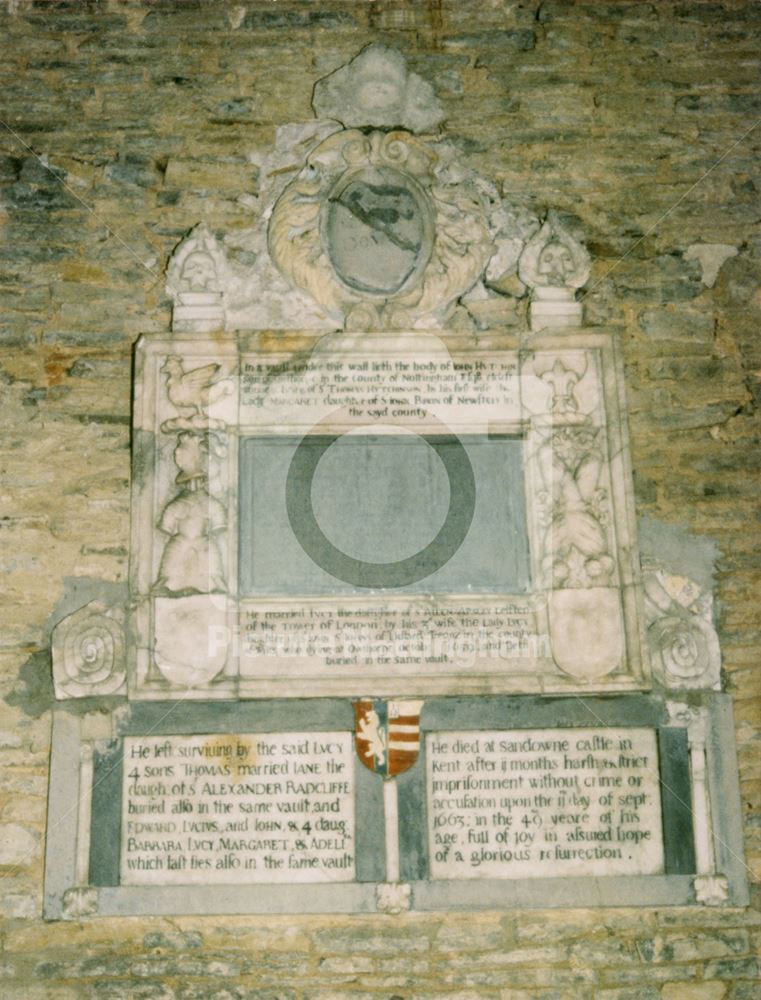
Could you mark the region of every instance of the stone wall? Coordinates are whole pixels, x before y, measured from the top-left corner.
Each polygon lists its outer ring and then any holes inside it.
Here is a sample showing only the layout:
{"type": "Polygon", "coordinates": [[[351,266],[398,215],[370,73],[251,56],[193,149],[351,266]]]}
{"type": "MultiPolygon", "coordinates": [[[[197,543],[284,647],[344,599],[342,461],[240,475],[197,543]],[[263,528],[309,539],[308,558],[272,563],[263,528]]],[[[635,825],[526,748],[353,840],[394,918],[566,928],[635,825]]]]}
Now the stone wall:
{"type": "Polygon", "coordinates": [[[247,998],[430,997],[747,1000],[758,995],[761,912],[729,910],[593,911],[355,918],[113,919],[46,925],[39,920],[50,729],[49,625],[108,583],[117,594],[127,579],[131,345],[140,332],[169,329],[162,268],[175,244],[198,220],[228,231],[256,225],[258,168],[280,124],[311,118],[310,85],[374,40],[406,52],[413,69],[431,81],[447,112],[447,133],[476,169],[496,179],[507,196],[539,211],[554,206],[583,230],[595,263],[585,302],[588,319],[618,327],[626,365],[638,512],[708,540],[719,550],[715,593],[727,691],[734,695],[748,864],[758,908],[761,873],[761,716],[758,615],[761,358],[759,275],[759,63],[761,8],[752,0],[631,3],[624,0],[397,0],[234,0],[230,3],[199,0],[7,0],[0,13],[2,105],[0,136],[0,401],[2,408],[0,531],[4,599],[0,605],[0,905],[7,921],[0,933],[0,993],[9,1000],[48,998],[247,998]],[[723,245],[708,257],[695,244],[723,245]],[[732,252],[714,275],[709,264],[732,252]]]}

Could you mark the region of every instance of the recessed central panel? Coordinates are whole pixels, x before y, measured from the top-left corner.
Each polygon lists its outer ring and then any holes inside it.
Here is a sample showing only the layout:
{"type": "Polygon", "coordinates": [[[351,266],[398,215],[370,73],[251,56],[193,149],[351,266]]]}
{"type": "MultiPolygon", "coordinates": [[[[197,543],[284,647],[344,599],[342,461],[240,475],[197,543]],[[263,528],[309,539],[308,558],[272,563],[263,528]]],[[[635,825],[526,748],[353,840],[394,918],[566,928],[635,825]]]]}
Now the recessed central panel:
{"type": "Polygon", "coordinates": [[[340,437],[330,444],[318,462],[312,481],[311,496],[313,511],[318,524],[330,542],[339,550],[356,559],[376,563],[390,563],[407,558],[429,545],[437,535],[447,516],[451,493],[447,471],[436,450],[417,435],[369,436],[352,434],[340,437]]]}
{"type": "Polygon", "coordinates": [[[384,434],[353,433],[335,437],[320,436],[247,438],[242,441],[240,459],[240,595],[365,593],[370,590],[427,593],[521,593],[528,588],[528,557],[522,475],[522,440],[512,438],[422,436],[399,432],[384,434]]]}

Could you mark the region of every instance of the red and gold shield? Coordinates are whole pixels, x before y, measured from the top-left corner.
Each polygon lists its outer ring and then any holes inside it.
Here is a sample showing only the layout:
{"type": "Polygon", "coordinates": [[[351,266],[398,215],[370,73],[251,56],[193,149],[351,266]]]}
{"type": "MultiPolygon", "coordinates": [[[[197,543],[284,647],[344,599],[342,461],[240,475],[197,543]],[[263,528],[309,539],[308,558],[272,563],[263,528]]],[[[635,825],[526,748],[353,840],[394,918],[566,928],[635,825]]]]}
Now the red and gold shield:
{"type": "Polygon", "coordinates": [[[424,701],[387,701],[367,698],[354,702],[355,720],[355,743],[360,760],[369,769],[387,779],[402,773],[412,767],[418,757],[420,746],[420,715],[424,701]]]}

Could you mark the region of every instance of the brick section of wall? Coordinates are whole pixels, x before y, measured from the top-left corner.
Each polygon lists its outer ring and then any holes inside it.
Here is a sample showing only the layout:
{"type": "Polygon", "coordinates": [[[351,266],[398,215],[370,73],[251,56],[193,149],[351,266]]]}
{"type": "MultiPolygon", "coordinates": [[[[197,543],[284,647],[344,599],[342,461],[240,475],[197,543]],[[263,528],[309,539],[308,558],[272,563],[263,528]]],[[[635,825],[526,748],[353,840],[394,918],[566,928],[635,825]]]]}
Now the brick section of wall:
{"type": "Polygon", "coordinates": [[[169,328],[162,269],[176,242],[202,218],[221,228],[246,228],[257,220],[258,155],[270,149],[277,124],[310,118],[310,84],[374,40],[398,46],[433,84],[447,111],[447,133],[477,169],[495,178],[507,196],[576,216],[596,262],[585,300],[589,320],[618,327],[626,364],[638,511],[713,539],[721,550],[716,593],[727,688],[735,698],[748,868],[761,881],[761,667],[759,663],[761,330],[759,192],[761,6],[751,0],[658,3],[621,0],[321,0],[145,0],[5,0],[0,11],[2,120],[0,127],[0,512],[0,768],[0,992],[5,1000],[148,998],[152,1000],[267,1000],[359,998],[541,1000],[751,1000],[759,995],[760,910],[577,911],[453,917],[116,920],[45,926],[39,918],[50,727],[49,625],[68,594],[89,599],[88,580],[125,583],[127,565],[131,345],[139,333],[169,328]],[[686,249],[700,241],[737,247],[710,289],[686,249]]]}

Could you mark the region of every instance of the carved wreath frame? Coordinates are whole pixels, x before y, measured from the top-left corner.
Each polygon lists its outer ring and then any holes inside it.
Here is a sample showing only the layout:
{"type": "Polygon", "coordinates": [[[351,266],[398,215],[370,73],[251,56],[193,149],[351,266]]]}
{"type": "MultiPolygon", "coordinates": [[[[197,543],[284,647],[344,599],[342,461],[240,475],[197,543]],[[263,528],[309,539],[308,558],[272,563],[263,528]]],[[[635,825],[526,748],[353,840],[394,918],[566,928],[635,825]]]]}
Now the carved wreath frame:
{"type": "Polygon", "coordinates": [[[269,223],[268,246],[271,259],[288,280],[311,295],[325,311],[348,329],[409,329],[429,326],[449,313],[457,299],[476,282],[493,252],[487,216],[476,189],[466,182],[446,183],[436,151],[406,131],[364,133],[358,130],[346,130],[330,136],[310,153],[304,167],[276,202],[269,223]],[[375,295],[355,290],[340,278],[331,262],[326,243],[324,219],[329,198],[365,167],[390,167],[405,178],[423,213],[423,253],[429,243],[427,261],[418,265],[396,293],[375,295]]]}

